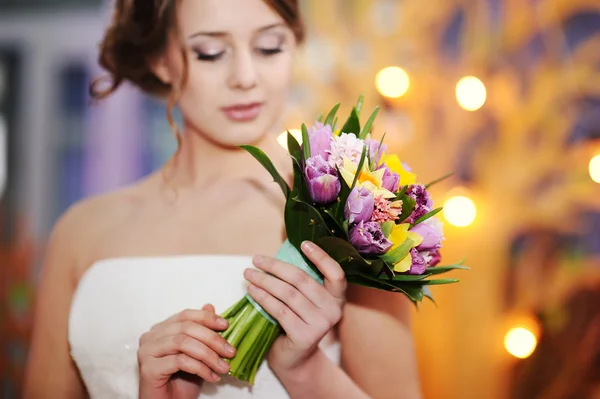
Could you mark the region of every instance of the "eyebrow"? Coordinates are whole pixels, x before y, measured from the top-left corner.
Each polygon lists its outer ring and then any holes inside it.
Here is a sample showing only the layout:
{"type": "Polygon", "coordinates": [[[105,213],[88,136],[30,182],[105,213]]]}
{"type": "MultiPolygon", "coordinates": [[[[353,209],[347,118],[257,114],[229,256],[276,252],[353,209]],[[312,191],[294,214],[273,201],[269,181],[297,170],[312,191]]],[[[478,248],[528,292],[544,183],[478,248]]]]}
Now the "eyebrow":
{"type": "MultiPolygon", "coordinates": [[[[214,31],[200,31],[192,34],[187,38],[191,38],[189,39],[200,36],[218,37],[222,37],[227,36],[228,32],[214,31]]],[[[259,33],[266,31],[277,27],[284,26],[284,23],[275,23],[260,28],[255,31],[259,33]]]]}

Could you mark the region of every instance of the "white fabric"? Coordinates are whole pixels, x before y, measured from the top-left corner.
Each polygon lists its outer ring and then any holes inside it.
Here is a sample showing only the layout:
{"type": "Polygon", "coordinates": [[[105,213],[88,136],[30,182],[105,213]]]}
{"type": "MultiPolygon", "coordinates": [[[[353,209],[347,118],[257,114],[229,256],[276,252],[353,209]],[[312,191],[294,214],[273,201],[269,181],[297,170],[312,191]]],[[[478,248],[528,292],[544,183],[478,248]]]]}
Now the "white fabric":
{"type": "MultiPolygon", "coordinates": [[[[97,262],[89,268],[82,278],[73,298],[69,323],[69,338],[71,353],[92,398],[136,398],[138,390],[138,374],[137,353],[139,337],[157,323],[187,308],[200,308],[207,303],[212,303],[219,314],[247,293],[242,270],[251,266],[251,258],[243,256],[193,256],[111,258],[97,262]]],[[[253,387],[239,382],[226,375],[218,384],[204,383],[200,398],[228,399],[263,398],[269,399],[288,398],[288,394],[264,361],[253,387]]],[[[336,342],[322,343],[322,348],[333,361],[339,363],[339,346],[336,342]]]]}

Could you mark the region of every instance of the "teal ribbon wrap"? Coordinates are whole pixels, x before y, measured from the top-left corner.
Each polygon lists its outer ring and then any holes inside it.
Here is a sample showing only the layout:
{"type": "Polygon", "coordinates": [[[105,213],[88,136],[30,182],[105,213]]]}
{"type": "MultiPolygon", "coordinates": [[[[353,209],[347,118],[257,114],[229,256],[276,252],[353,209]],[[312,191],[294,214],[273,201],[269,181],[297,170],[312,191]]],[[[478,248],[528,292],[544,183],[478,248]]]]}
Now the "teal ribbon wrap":
{"type": "MultiPolygon", "coordinates": [[[[323,285],[323,280],[308,264],[304,259],[301,253],[286,239],[279,249],[275,257],[277,259],[295,266],[299,268],[305,272],[318,282],[323,285]]],[[[246,297],[250,303],[254,306],[257,311],[273,324],[277,324],[277,321],[270,316],[248,293],[246,297]]]]}

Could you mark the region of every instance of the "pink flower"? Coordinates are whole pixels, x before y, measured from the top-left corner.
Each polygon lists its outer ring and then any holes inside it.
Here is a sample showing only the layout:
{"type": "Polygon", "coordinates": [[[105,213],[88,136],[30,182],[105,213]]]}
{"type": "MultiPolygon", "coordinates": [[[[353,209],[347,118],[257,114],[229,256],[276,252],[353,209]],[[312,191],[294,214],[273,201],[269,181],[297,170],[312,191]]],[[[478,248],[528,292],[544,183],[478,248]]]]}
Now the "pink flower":
{"type": "Polygon", "coordinates": [[[329,164],[334,167],[342,168],[344,158],[347,158],[357,164],[359,163],[365,144],[363,140],[357,138],[355,134],[351,133],[349,134],[345,133],[341,133],[341,135],[334,139],[330,149],[329,164]]]}
{"type": "Polygon", "coordinates": [[[398,200],[392,202],[386,199],[381,196],[376,196],[374,204],[375,208],[371,217],[371,221],[375,222],[382,223],[389,221],[396,221],[399,217],[402,211],[402,201],[398,200]]]}

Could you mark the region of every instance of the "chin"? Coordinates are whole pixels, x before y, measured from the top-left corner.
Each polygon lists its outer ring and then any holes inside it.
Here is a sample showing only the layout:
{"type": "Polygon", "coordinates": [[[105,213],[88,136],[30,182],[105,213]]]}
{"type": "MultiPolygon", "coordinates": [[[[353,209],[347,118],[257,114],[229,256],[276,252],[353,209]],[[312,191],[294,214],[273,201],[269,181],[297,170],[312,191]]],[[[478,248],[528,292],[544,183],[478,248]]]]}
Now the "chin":
{"type": "Polygon", "coordinates": [[[264,125],[264,123],[254,123],[235,124],[231,124],[221,131],[226,131],[227,134],[217,136],[218,140],[229,146],[236,147],[242,145],[255,145],[264,139],[267,135],[268,130],[264,125]]]}

